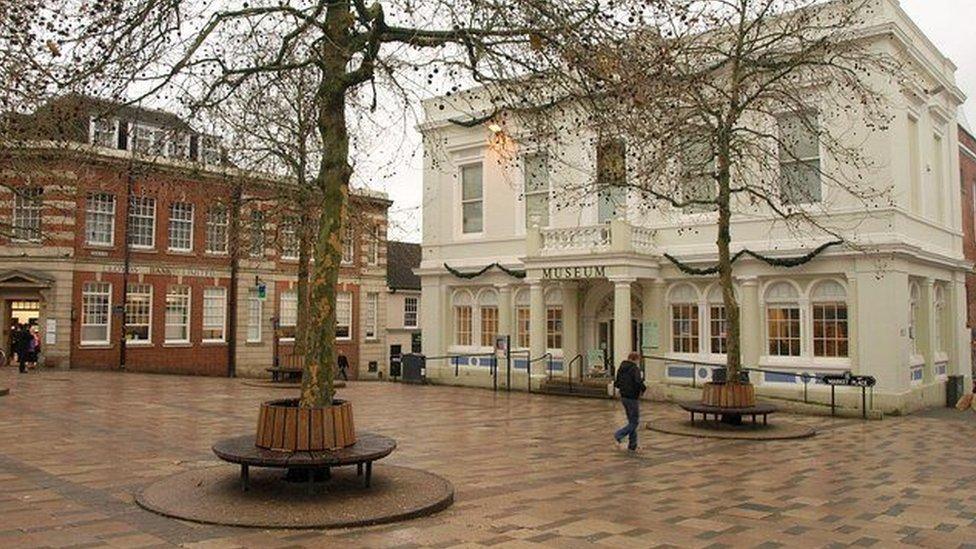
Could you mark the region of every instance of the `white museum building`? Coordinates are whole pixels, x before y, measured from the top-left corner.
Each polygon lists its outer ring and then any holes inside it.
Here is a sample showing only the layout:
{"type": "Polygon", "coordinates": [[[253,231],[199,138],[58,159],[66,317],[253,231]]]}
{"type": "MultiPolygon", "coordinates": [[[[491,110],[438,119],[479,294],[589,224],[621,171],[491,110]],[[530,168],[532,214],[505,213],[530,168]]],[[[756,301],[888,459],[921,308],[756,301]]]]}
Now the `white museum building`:
{"type": "MultiPolygon", "coordinates": [[[[473,105],[470,92],[425,100],[422,258],[421,264],[423,353],[428,357],[427,378],[434,382],[490,386],[496,336],[508,334],[515,357],[513,387],[526,388],[526,359],[547,357],[531,365],[534,383],[542,384],[549,366],[564,376],[595,369],[601,356],[617,363],[634,349],[646,354],[646,375],[652,388],[705,381],[725,360],[725,312],[716,278],[685,275],[664,254],[698,265],[715,263],[715,212],[637,208],[633,196],[620,197],[623,204],[608,207],[604,196],[556,207],[561,185],[591,179],[608,148],[589,145],[593,140],[565,143],[558,156],[575,158],[574,164],[552,161],[553,151],[533,148],[517,128],[507,128],[516,160],[501,162],[495,142],[496,128],[484,123],[469,127],[452,122],[489,112],[489,105],[473,105]]],[[[970,336],[965,325],[965,273],[973,267],[963,257],[956,114],[965,97],[954,82],[955,66],[925,37],[894,0],[878,0],[883,9],[875,25],[864,30],[873,47],[899,52],[909,60],[921,84],[892,84],[886,93],[894,119],[887,130],[871,133],[862,146],[878,168],[862,176],[891,189],[891,203],[870,212],[861,211],[824,177],[814,194],[833,212],[857,221],[854,240],[871,245],[860,249],[832,248],[800,267],[778,268],[746,257],[735,264],[736,292],[741,311],[743,365],[761,370],[750,375],[760,394],[796,395],[803,385],[798,374],[854,373],[876,377],[872,407],[891,412],[944,404],[947,375],[963,375],[971,383],[970,336]]],[[[805,240],[764,215],[733,215],[733,245],[784,257],[800,256],[823,242],[805,240]]],[[[821,153],[815,145],[806,155],[817,161],[821,153]]],[[[808,390],[822,394],[829,389],[813,383],[808,390]]],[[[820,111],[821,124],[838,118],[820,111]]]]}

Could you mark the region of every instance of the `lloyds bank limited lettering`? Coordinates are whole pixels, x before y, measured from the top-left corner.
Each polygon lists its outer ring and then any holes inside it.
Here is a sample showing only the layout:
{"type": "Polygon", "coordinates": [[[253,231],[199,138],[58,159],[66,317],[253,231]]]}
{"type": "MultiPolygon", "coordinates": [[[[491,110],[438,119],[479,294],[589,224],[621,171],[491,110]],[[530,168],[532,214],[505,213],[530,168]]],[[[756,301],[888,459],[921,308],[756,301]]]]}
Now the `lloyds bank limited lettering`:
{"type": "Polygon", "coordinates": [[[577,279],[600,278],[605,278],[605,266],[578,266],[574,267],[562,267],[542,268],[543,279],[577,279]]]}

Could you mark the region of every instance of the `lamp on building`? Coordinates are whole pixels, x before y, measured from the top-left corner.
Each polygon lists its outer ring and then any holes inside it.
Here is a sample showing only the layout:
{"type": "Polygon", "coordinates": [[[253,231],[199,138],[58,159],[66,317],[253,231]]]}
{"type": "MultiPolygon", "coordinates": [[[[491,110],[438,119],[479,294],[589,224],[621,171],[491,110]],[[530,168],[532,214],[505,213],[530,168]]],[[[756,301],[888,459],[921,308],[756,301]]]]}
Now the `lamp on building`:
{"type": "Polygon", "coordinates": [[[496,134],[500,133],[503,129],[501,125],[496,122],[492,122],[487,125],[487,127],[492,133],[496,134]]]}

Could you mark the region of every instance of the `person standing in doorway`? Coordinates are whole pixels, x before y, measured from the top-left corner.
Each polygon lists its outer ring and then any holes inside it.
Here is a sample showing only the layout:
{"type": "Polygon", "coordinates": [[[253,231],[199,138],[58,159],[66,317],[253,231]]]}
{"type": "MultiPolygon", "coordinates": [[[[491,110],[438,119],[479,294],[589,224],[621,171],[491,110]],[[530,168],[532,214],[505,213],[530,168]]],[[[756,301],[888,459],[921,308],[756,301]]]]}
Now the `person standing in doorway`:
{"type": "Polygon", "coordinates": [[[39,331],[36,325],[31,324],[28,329],[29,339],[27,345],[27,360],[29,369],[34,369],[37,367],[40,351],[40,340],[39,331]]]}
{"type": "Polygon", "coordinates": [[[348,381],[348,376],[347,372],[349,365],[348,360],[344,353],[340,352],[337,358],[337,363],[339,371],[339,375],[344,379],[342,380],[348,381]]]}
{"type": "Polygon", "coordinates": [[[17,331],[14,348],[17,355],[18,362],[20,373],[27,373],[27,368],[29,361],[30,350],[33,339],[26,324],[22,324],[17,331]]]}
{"type": "Polygon", "coordinates": [[[628,438],[628,450],[632,452],[638,450],[638,436],[640,408],[639,401],[640,397],[646,390],[646,386],[642,378],[640,370],[637,365],[640,355],[635,352],[631,352],[626,360],[622,361],[618,369],[613,386],[619,390],[622,404],[626,414],[628,423],[614,433],[614,439],[617,447],[619,448],[624,438],[628,438]]]}

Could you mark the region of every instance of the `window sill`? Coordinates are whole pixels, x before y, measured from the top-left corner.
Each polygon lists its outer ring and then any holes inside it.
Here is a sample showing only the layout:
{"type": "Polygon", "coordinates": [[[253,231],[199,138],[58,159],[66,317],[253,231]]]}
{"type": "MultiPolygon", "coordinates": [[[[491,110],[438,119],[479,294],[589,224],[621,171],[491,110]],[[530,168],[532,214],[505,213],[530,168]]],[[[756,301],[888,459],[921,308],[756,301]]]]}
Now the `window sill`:
{"type": "Polygon", "coordinates": [[[193,249],[175,249],[169,248],[171,249],[167,249],[167,253],[171,254],[176,255],[186,256],[193,255],[193,249]]]}
{"type": "Polygon", "coordinates": [[[253,340],[255,341],[247,340],[249,341],[245,341],[245,345],[248,346],[253,346],[255,347],[264,345],[264,342],[260,340],[253,340]]]}
{"type": "Polygon", "coordinates": [[[761,356],[759,360],[759,365],[761,368],[770,367],[777,367],[795,369],[822,370],[834,370],[843,371],[850,370],[851,364],[849,358],[833,358],[804,356],[796,357],[761,356]]]}
{"type": "Polygon", "coordinates": [[[228,343],[224,340],[202,340],[201,343],[202,346],[224,346],[228,343]]]}
{"type": "Polygon", "coordinates": [[[153,347],[154,345],[152,341],[134,340],[126,340],[126,347],[153,347]]]}
{"type": "Polygon", "coordinates": [[[150,254],[155,254],[158,252],[153,245],[153,247],[149,247],[129,246],[130,251],[134,252],[150,254]]]}
{"type": "Polygon", "coordinates": [[[100,349],[102,350],[113,349],[114,345],[108,342],[81,342],[79,345],[80,348],[85,349],[100,349]]]}
{"type": "Polygon", "coordinates": [[[187,341],[183,342],[179,342],[173,341],[175,342],[165,342],[161,345],[165,348],[189,348],[193,346],[191,342],[187,341]]]}
{"type": "Polygon", "coordinates": [[[204,251],[205,255],[211,257],[226,257],[229,255],[228,252],[220,252],[204,251]]]}
{"type": "Polygon", "coordinates": [[[296,338],[291,337],[289,338],[279,338],[278,341],[280,343],[294,343],[295,339],[296,338]]]}
{"type": "Polygon", "coordinates": [[[93,251],[109,251],[115,248],[114,243],[106,244],[96,244],[87,242],[83,245],[83,249],[93,251]]]}

